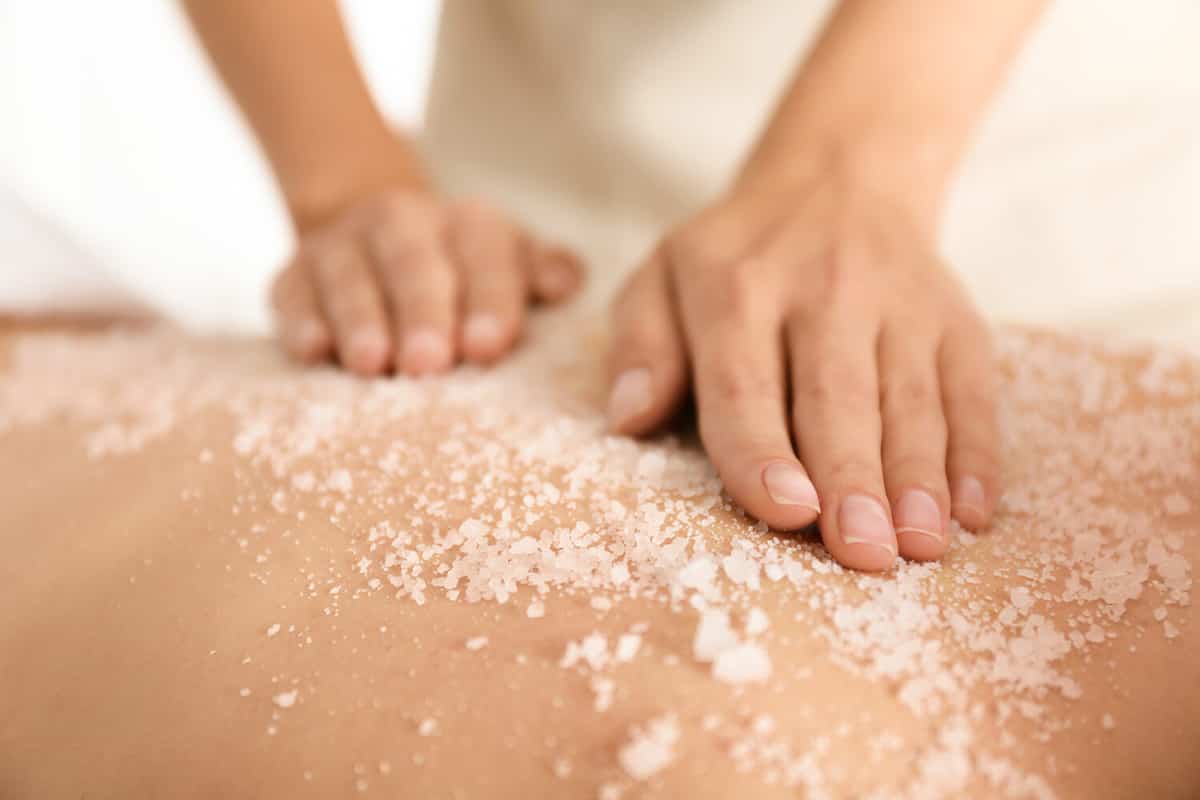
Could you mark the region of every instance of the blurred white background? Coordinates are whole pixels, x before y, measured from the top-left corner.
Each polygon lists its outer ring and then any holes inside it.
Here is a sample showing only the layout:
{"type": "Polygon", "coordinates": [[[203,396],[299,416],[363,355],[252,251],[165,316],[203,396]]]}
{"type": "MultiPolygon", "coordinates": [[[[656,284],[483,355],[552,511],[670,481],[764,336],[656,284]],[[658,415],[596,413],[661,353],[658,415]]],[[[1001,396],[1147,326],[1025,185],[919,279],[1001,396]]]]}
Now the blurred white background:
{"type": "MultiPolygon", "coordinates": [[[[169,0],[122,0],[110,4],[71,0],[0,0],[0,189],[0,307],[59,308],[82,304],[149,305],[204,329],[263,328],[266,324],[263,294],[273,268],[286,256],[290,235],[273,186],[248,132],[214,80],[177,4],[169,0]]],[[[348,23],[376,98],[391,118],[411,125],[419,120],[430,63],[438,0],[342,0],[348,23]]]]}
{"type": "MultiPolygon", "coordinates": [[[[266,330],[266,286],[289,249],[289,232],[275,190],[247,130],[213,77],[174,0],[0,0],[0,310],[145,305],[201,330],[266,330]]],[[[1200,344],[1200,1],[1055,0],[985,121],[951,198],[943,243],[951,262],[962,269],[973,295],[1002,318],[1151,333],[1200,344]]],[[[384,112],[401,124],[417,124],[429,74],[438,0],[342,0],[363,67],[384,112]]],[[[681,116],[662,130],[703,128],[712,97],[690,107],[701,117],[681,116]]]]}

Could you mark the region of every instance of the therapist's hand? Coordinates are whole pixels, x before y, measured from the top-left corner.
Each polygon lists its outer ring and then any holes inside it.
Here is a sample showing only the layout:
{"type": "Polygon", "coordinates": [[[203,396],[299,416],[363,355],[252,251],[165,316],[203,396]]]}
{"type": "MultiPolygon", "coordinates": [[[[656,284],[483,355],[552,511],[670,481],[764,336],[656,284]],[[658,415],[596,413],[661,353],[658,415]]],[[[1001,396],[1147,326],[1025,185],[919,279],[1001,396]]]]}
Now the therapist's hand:
{"type": "Polygon", "coordinates": [[[272,299],[282,340],[291,354],[307,363],[333,357],[349,370],[366,377],[392,371],[415,375],[445,371],[461,360],[487,364],[507,354],[519,338],[528,303],[557,302],[570,296],[582,282],[582,268],[577,258],[565,249],[541,242],[499,212],[479,203],[449,203],[423,190],[405,189],[378,192],[317,224],[302,225],[296,253],[274,282],[272,299]]]}
{"type": "Polygon", "coordinates": [[[971,528],[986,525],[999,492],[992,353],[987,328],[936,253],[933,232],[901,202],[837,175],[813,175],[786,185],[737,191],[670,232],[629,281],[615,302],[609,416],[613,431],[636,435],[651,432],[667,420],[692,386],[703,443],[731,497],[751,514],[777,529],[798,529],[818,520],[827,549],[843,565],[866,570],[888,569],[898,554],[917,560],[938,559],[946,550],[949,517],[971,528]]]}

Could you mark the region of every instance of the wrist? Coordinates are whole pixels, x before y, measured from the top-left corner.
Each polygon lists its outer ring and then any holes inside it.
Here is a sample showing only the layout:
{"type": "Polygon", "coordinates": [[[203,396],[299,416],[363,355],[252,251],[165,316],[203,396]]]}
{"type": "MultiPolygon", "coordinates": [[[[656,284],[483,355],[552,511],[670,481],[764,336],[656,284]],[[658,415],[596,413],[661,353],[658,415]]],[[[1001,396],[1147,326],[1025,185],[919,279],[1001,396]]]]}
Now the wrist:
{"type": "Polygon", "coordinates": [[[294,165],[276,164],[275,170],[294,227],[299,233],[324,223],[370,196],[391,189],[430,190],[429,181],[420,163],[405,143],[387,133],[376,142],[344,143],[324,148],[319,157],[305,159],[294,165]]]}
{"type": "MultiPolygon", "coordinates": [[[[732,190],[736,194],[787,194],[819,182],[830,183],[877,196],[902,209],[932,235],[936,235],[958,152],[952,144],[939,138],[935,131],[910,131],[898,126],[888,126],[857,120],[844,126],[793,123],[785,128],[774,127],[761,141],[738,175],[732,190]]],[[[937,128],[936,123],[930,123],[928,129],[937,128]]]]}

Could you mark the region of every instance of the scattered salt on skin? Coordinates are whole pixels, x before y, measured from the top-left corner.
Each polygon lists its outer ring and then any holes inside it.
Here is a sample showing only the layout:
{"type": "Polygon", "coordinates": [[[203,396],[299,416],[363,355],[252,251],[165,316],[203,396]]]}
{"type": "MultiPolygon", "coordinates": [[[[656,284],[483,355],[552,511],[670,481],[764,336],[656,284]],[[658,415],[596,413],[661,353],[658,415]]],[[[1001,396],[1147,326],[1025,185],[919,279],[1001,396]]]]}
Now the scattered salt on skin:
{"type": "Polygon", "coordinates": [[[670,713],[649,720],[644,726],[634,726],[630,732],[630,740],[619,749],[618,760],[623,770],[634,780],[644,781],[669,766],[675,757],[675,747],[681,736],[680,726],[675,716],[670,713]]]}
{"type": "Polygon", "coordinates": [[[291,708],[295,703],[298,696],[298,690],[292,690],[281,692],[273,695],[272,700],[275,705],[280,708],[291,708]]]}
{"type": "Polygon", "coordinates": [[[465,645],[466,648],[471,651],[477,651],[487,646],[489,642],[489,638],[486,636],[476,636],[466,640],[465,645]]]}
{"type": "MultiPolygon", "coordinates": [[[[304,597],[322,596],[329,617],[361,594],[420,605],[433,593],[452,602],[505,604],[525,590],[536,594],[524,611],[533,620],[544,614],[543,598],[561,595],[600,600],[598,610],[617,609],[626,597],[660,597],[682,619],[696,619],[691,656],[735,686],[757,678],[773,683],[805,674],[789,665],[772,680],[767,618],[758,595],[769,582],[772,609],[815,630],[838,669],[890,688],[904,706],[938,733],[934,745],[917,759],[913,778],[892,797],[955,796],[972,771],[1002,791],[1044,797],[1039,776],[1018,769],[999,750],[1019,751],[1016,741],[976,742],[972,726],[1022,718],[1040,743],[1071,726],[1070,702],[1082,696],[1074,671],[1097,654],[1127,645],[1134,613],[1151,613],[1168,640],[1182,635],[1167,611],[1191,603],[1192,568],[1180,529],[1198,479],[1193,461],[1178,458],[1180,435],[1200,427],[1200,403],[1132,411],[1125,401],[1136,392],[1179,398],[1178,363],[1152,357],[1132,388],[1091,349],[1062,348],[1023,334],[1002,333],[997,344],[1006,371],[999,398],[1004,426],[1006,491],[991,532],[979,538],[953,526],[950,552],[943,566],[901,563],[884,579],[844,572],[814,540],[775,540],[759,526],[729,519],[719,481],[702,455],[675,442],[642,443],[604,438],[600,414],[546,390],[578,361],[571,336],[545,338],[482,377],[465,371],[438,380],[436,394],[403,381],[363,384],[330,371],[290,373],[251,347],[207,357],[168,333],[80,339],[48,337],[18,341],[0,405],[0,431],[63,413],[85,427],[83,450],[91,459],[136,452],[206,407],[230,411],[234,462],[274,477],[275,485],[244,487],[234,506],[240,517],[297,505],[299,492],[321,519],[360,509],[370,525],[345,529],[349,558],[310,572],[304,597]],[[459,407],[490,411],[452,424],[436,450],[437,468],[421,445],[396,440],[391,427],[415,414],[437,415],[459,407]],[[1163,497],[1157,508],[1124,510],[1104,495],[1104,485],[1138,485],[1163,497]],[[1009,580],[1009,595],[996,604],[981,603],[978,585],[990,577],[1009,580]],[[1080,411],[1104,418],[1093,435],[1079,435],[1080,411]],[[987,563],[1001,565],[992,577],[970,561],[977,548],[987,548],[987,563]],[[992,700],[990,707],[963,712],[980,690],[992,700]],[[82,386],[63,387],[62,374],[78,374],[82,386]],[[348,449],[347,442],[369,442],[370,452],[348,449]],[[430,478],[440,473],[458,477],[440,485],[430,478]],[[705,535],[717,525],[733,537],[705,535]]],[[[812,796],[837,794],[838,778],[824,770],[820,738],[807,749],[790,750],[752,719],[730,756],[812,796]]],[[[629,630],[600,630],[565,646],[563,665],[584,671],[597,703],[616,694],[619,664],[636,655],[629,630]]],[[[273,526],[229,535],[262,583],[269,577],[268,550],[257,541],[278,534],[273,526]]],[[[662,666],[692,668],[686,653],[662,652],[662,666]]],[[[303,631],[296,645],[314,644],[303,631]]]]}

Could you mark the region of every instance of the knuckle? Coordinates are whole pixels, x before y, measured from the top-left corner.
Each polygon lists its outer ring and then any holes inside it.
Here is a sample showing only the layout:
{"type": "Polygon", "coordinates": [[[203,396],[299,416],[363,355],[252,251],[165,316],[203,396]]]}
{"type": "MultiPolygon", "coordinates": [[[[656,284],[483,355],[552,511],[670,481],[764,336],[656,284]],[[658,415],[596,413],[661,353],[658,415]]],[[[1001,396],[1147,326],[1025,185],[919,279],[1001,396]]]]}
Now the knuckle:
{"type": "Polygon", "coordinates": [[[830,461],[822,476],[826,485],[869,489],[879,484],[880,467],[861,455],[841,454],[836,454],[830,461]]]}
{"type": "Polygon", "coordinates": [[[882,378],[880,389],[883,407],[887,409],[902,409],[908,411],[933,407],[940,404],[939,391],[934,381],[928,376],[910,373],[906,374],[886,376],[882,378]]]}
{"type": "Polygon", "coordinates": [[[861,409],[871,406],[874,402],[875,393],[871,378],[860,370],[855,369],[826,357],[808,378],[797,382],[797,399],[803,401],[803,406],[810,408],[828,408],[832,407],[861,409]]]}
{"type": "Polygon", "coordinates": [[[945,468],[944,459],[926,451],[908,450],[890,454],[885,453],[883,464],[884,474],[894,481],[916,482],[926,487],[945,484],[945,468]]]}
{"type": "Polygon", "coordinates": [[[721,363],[711,366],[701,388],[701,403],[715,404],[723,407],[743,405],[748,401],[771,397],[779,393],[779,388],[775,380],[768,376],[751,370],[739,369],[727,363],[721,363]]]}

